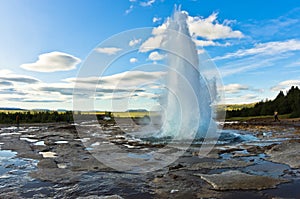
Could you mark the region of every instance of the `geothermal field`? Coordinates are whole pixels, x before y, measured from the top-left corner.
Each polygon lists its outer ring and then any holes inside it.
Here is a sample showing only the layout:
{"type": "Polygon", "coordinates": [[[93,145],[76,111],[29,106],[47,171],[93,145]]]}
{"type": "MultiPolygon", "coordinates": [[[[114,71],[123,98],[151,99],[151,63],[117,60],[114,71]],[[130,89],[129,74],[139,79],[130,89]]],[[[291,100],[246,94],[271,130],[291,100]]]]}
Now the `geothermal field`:
{"type": "MultiPolygon", "coordinates": [[[[300,175],[300,161],[298,153],[300,149],[299,130],[299,123],[285,121],[285,124],[272,124],[272,122],[226,123],[217,143],[205,157],[199,156],[199,149],[202,144],[202,140],[195,140],[186,151],[181,151],[179,146],[175,143],[169,146],[164,142],[158,140],[152,141],[141,139],[121,131],[117,125],[109,124],[99,127],[97,123],[91,121],[90,123],[72,124],[22,125],[19,130],[12,126],[1,126],[0,133],[1,150],[0,155],[1,198],[147,198],[233,198],[237,197],[244,198],[295,198],[299,197],[300,175]],[[176,153],[182,154],[173,162],[165,167],[166,157],[171,157],[176,153]],[[105,165],[98,160],[102,156],[111,159],[115,165],[105,165]],[[79,128],[87,133],[79,137],[76,128],[79,128]],[[121,171],[111,168],[113,166],[122,170],[121,171]],[[147,168],[149,172],[142,169],[147,168]],[[110,157],[105,156],[106,152],[110,157]]],[[[130,128],[125,120],[122,128],[130,128]]]]}
{"type": "MultiPolygon", "coordinates": [[[[1,86],[12,86],[11,81],[40,85],[26,87],[35,99],[23,99],[23,90],[18,92],[22,97],[14,96],[11,101],[20,101],[26,103],[63,103],[73,101],[73,111],[61,111],[38,110],[32,113],[29,109],[19,117],[19,113],[1,114],[0,137],[0,198],[80,198],[95,199],[146,198],[250,198],[276,199],[283,198],[300,198],[300,123],[299,88],[294,86],[285,94],[281,91],[274,101],[267,100],[228,112],[232,117],[225,120],[226,112],[224,97],[224,91],[235,94],[240,91],[263,92],[259,89],[231,83],[225,87],[220,74],[213,61],[204,50],[199,48],[199,43],[228,47],[230,42],[220,44],[217,36],[226,32],[225,38],[243,38],[242,33],[231,29],[228,25],[235,22],[227,20],[222,23],[216,21],[217,13],[204,20],[200,17],[191,18],[187,12],[181,10],[175,6],[174,14],[162,25],[155,29],[139,29],[122,33],[107,40],[90,53],[82,65],[77,78],[69,77],[51,85],[58,88],[49,87],[38,79],[26,76],[8,77],[1,82],[1,86]],[[133,47],[142,41],[139,36],[145,36],[145,30],[151,31],[150,41],[159,39],[160,49],[154,53],[153,64],[143,65],[144,72],[137,66],[130,71],[122,70],[122,76],[112,69],[108,69],[110,64],[114,66],[113,60],[126,58],[127,63],[138,63],[139,59],[126,56],[135,50],[138,56],[155,48],[141,44],[145,49],[133,47]],[[216,35],[211,35],[206,42],[198,35],[192,35],[189,29],[194,21],[219,30],[216,35]],[[163,71],[153,72],[159,60],[167,60],[163,71]],[[97,74],[99,65],[107,64],[108,75],[97,74]],[[96,114],[98,104],[106,105],[104,114],[96,114]],[[139,112],[131,109],[127,106],[130,99],[134,108],[144,105],[139,112]],[[121,113],[122,117],[108,107],[128,110],[121,113]],[[153,103],[157,104],[154,110],[145,110],[153,103]],[[143,81],[150,76],[152,81],[148,84],[143,81]],[[160,80],[153,80],[153,75],[159,76],[160,80]],[[41,92],[47,92],[48,96],[42,96],[41,92]],[[118,47],[107,47],[109,43],[118,47]],[[269,114],[274,110],[274,118],[269,114]],[[258,116],[254,114],[259,107],[258,116]],[[51,96],[59,94],[58,98],[51,96]],[[278,112],[284,113],[278,117],[278,112]],[[136,116],[129,116],[136,112],[136,116]]],[[[74,70],[81,60],[63,53],[54,52],[38,57],[43,61],[37,61],[33,68],[43,65],[39,72],[57,72],[59,66],[58,62],[65,59],[63,63],[71,65],[61,71],[74,70]],[[50,60],[55,68],[47,68],[44,63],[50,60]]],[[[221,60],[252,55],[257,52],[263,54],[263,50],[287,52],[284,48],[271,42],[272,46],[257,43],[254,50],[239,51],[214,59],[221,60]]],[[[229,63],[225,68],[225,76],[241,69],[233,69],[229,63]]],[[[156,1],[140,2],[141,7],[151,6],[156,1]]],[[[290,82],[299,84],[298,79],[279,84],[284,87],[290,82]]],[[[16,89],[5,89],[5,100],[9,97],[8,93],[16,89]]],[[[32,65],[26,63],[22,68],[32,70],[32,65]]],[[[300,50],[298,43],[298,47],[291,47],[292,51],[300,50]]]]}

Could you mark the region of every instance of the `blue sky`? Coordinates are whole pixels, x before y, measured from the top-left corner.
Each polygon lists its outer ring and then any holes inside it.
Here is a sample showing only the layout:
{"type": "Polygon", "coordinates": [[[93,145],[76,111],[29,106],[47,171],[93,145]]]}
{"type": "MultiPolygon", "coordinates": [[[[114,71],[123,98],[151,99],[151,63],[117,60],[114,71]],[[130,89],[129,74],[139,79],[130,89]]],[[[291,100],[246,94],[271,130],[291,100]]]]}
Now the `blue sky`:
{"type": "MultiPolygon", "coordinates": [[[[203,47],[215,63],[221,74],[225,89],[226,103],[249,103],[275,97],[280,90],[285,90],[294,85],[300,85],[300,5],[296,0],[274,1],[269,0],[244,2],[233,0],[188,0],[184,1],[174,0],[90,0],[86,1],[80,0],[12,0],[8,1],[0,0],[0,107],[40,108],[59,109],[72,109],[72,93],[75,79],[86,59],[100,43],[114,35],[132,29],[148,27],[155,30],[161,30],[167,24],[168,18],[173,12],[175,4],[181,4],[182,9],[188,13],[188,24],[199,49],[203,47]]],[[[118,104],[126,103],[129,96],[133,96],[130,100],[130,108],[138,108],[145,107],[149,109],[155,105],[156,93],[154,84],[137,93],[128,95],[124,91],[112,96],[113,82],[122,79],[124,72],[129,71],[126,75],[129,80],[123,83],[123,89],[144,85],[148,81],[153,82],[164,74],[158,70],[164,58],[164,53],[155,50],[142,52],[141,47],[147,40],[132,36],[132,46],[139,46],[138,50],[120,57],[113,63],[111,68],[106,72],[103,83],[96,99],[97,109],[107,110],[111,109],[111,102],[114,98],[118,104]]],[[[109,57],[118,51],[117,45],[105,49],[101,48],[97,51],[109,57]]],[[[85,80],[86,87],[90,83],[95,83],[95,77],[91,76],[89,80],[85,80]]]]}

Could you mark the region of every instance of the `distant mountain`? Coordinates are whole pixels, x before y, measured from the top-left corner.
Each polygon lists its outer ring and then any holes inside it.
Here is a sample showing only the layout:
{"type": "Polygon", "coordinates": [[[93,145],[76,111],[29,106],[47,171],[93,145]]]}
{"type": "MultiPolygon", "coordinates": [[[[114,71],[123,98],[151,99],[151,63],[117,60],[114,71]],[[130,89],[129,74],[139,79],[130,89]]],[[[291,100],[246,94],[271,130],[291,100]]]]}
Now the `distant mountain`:
{"type": "Polygon", "coordinates": [[[25,110],[27,109],[15,108],[11,107],[7,107],[3,108],[5,107],[0,107],[0,110],[18,110],[23,111],[21,110],[25,110]]]}
{"type": "Polygon", "coordinates": [[[130,109],[125,112],[148,112],[148,110],[144,109],[130,109]]]}
{"type": "Polygon", "coordinates": [[[32,109],[32,111],[46,111],[44,112],[49,111],[51,110],[47,109],[44,109],[40,108],[42,109],[32,109]]]}

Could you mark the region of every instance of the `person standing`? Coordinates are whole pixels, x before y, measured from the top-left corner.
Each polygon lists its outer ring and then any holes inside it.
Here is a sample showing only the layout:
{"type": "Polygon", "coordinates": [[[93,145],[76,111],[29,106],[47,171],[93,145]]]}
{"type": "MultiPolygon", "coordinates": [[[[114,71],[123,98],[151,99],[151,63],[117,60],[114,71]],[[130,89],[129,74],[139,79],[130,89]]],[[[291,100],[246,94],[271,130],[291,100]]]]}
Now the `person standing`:
{"type": "Polygon", "coordinates": [[[16,118],[17,129],[19,129],[20,119],[19,115],[17,115],[16,118]]]}
{"type": "Polygon", "coordinates": [[[276,110],[274,113],[274,122],[279,121],[280,121],[278,117],[278,112],[276,110]]]}

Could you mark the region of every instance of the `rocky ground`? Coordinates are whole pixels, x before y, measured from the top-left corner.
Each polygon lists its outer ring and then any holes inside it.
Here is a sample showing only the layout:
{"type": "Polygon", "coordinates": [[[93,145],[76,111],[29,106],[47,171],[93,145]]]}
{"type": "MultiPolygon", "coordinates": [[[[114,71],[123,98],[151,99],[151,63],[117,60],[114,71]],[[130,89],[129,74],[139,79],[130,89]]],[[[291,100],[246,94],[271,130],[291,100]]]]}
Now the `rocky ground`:
{"type": "Polygon", "coordinates": [[[168,146],[161,143],[152,144],[126,135],[117,125],[107,125],[99,127],[92,124],[77,126],[69,124],[25,125],[18,130],[14,127],[0,126],[0,198],[142,198],[296,198],[300,196],[300,138],[300,130],[297,121],[292,121],[277,123],[270,121],[249,121],[244,123],[229,123],[225,125],[226,132],[233,132],[245,137],[245,140],[216,144],[204,158],[203,151],[199,151],[199,143],[193,143],[184,153],[177,144],[168,146]],[[106,165],[98,160],[104,157],[106,165]],[[112,169],[107,163],[116,163],[112,169]],[[173,160],[174,154],[181,154],[173,160]],[[166,161],[173,163],[165,165],[166,161]],[[251,139],[246,139],[249,135],[251,139]]]}

